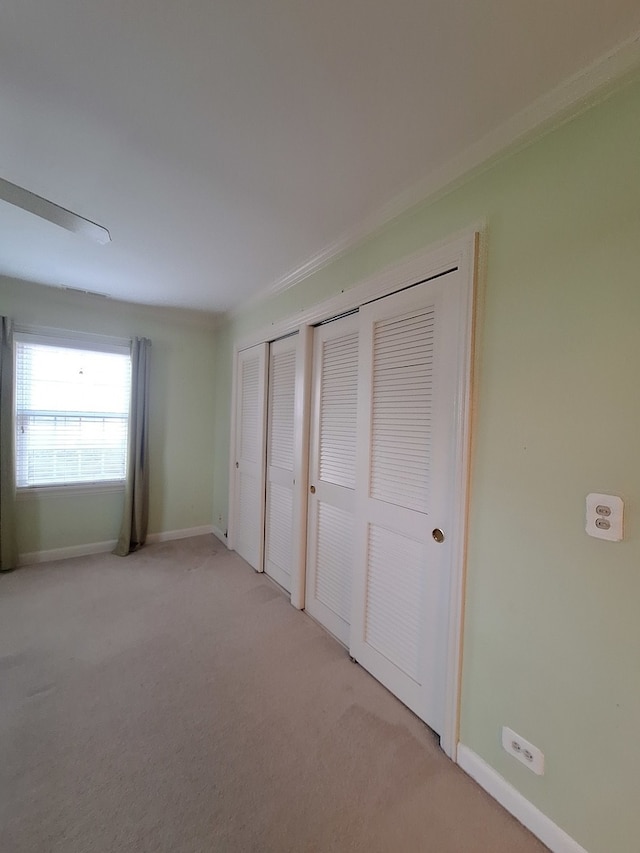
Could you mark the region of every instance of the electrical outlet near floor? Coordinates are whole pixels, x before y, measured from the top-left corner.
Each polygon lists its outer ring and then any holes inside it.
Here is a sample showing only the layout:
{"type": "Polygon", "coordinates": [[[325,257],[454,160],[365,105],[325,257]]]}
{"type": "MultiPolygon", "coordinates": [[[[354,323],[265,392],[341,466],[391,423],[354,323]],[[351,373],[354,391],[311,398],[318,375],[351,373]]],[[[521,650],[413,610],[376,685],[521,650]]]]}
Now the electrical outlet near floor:
{"type": "Polygon", "coordinates": [[[512,730],[505,726],[502,730],[502,744],[504,749],[512,756],[538,775],[544,775],[544,755],[542,751],[512,730]]]}

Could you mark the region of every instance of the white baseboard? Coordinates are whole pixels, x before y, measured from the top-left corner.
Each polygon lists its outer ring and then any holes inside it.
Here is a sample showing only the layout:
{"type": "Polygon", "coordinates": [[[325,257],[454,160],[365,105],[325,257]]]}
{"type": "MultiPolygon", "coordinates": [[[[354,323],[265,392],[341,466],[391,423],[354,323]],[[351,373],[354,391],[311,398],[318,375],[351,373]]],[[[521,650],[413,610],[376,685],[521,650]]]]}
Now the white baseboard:
{"type": "MultiPolygon", "coordinates": [[[[31,552],[20,554],[18,560],[18,566],[31,565],[70,558],[110,552],[114,549],[118,541],[114,539],[109,541],[90,543],[37,552],[31,552]]],[[[182,539],[202,535],[211,534],[215,532],[210,524],[191,528],[148,534],[146,544],[182,539]]],[[[220,538],[226,541],[221,534],[215,533],[220,538]]]]}
{"type": "Polygon", "coordinates": [[[52,561],[109,552],[116,546],[118,540],[110,540],[104,542],[90,543],[36,552],[29,552],[20,554],[18,558],[18,566],[32,565],[52,561]]]}
{"type": "Polygon", "coordinates": [[[587,853],[587,851],[521,794],[494,769],[468,747],[458,743],[457,764],[509,812],[555,853],[587,853]]]}
{"type": "Polygon", "coordinates": [[[215,536],[225,544],[227,548],[229,547],[228,542],[227,535],[219,527],[213,526],[211,530],[214,536],[215,536]]]}
{"type": "Polygon", "coordinates": [[[146,544],[150,544],[194,537],[214,533],[212,525],[203,525],[196,527],[156,533],[148,534],[146,540],[146,544]]]}

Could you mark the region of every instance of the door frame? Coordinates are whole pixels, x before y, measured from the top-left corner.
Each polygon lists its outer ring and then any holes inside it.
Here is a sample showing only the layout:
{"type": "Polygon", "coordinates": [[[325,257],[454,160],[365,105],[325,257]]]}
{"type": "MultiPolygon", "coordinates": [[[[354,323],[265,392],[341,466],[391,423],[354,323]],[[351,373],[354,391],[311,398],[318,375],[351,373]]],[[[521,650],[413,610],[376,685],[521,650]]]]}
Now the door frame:
{"type": "MultiPolygon", "coordinates": [[[[457,498],[452,519],[452,543],[449,582],[449,624],[447,641],[444,722],[440,737],[442,749],[452,760],[456,761],[459,733],[465,590],[473,396],[473,373],[477,308],[477,282],[484,228],[480,226],[465,230],[450,239],[440,242],[380,271],[356,285],[281,321],[259,329],[234,343],[233,362],[230,473],[235,459],[235,401],[238,352],[256,344],[273,341],[295,330],[299,331],[300,356],[297,368],[300,378],[300,391],[296,390],[296,427],[298,434],[296,446],[301,458],[296,472],[295,505],[306,510],[309,443],[309,427],[312,326],[380,298],[457,268],[464,284],[460,307],[460,343],[458,351],[458,374],[461,378],[456,394],[455,485],[457,498]]],[[[306,538],[305,512],[300,509],[296,523],[300,523],[300,537],[294,551],[299,556],[298,565],[292,572],[292,604],[299,609],[304,608],[304,585],[306,538]]],[[[233,549],[235,521],[230,511],[228,547],[233,549]]]]}

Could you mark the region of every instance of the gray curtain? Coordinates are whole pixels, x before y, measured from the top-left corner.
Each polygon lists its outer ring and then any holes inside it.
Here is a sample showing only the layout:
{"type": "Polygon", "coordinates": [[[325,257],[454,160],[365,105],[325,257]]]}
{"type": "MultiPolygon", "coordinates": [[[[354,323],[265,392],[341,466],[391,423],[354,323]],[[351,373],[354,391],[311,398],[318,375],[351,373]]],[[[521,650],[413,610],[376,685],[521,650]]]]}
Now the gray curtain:
{"type": "Polygon", "coordinates": [[[14,447],[15,443],[14,428],[14,366],[12,324],[10,319],[1,317],[0,365],[0,571],[13,570],[17,565],[17,552],[15,510],[15,460],[14,447]]]}
{"type": "Polygon", "coordinates": [[[149,408],[148,394],[151,341],[145,338],[135,338],[132,342],[132,378],[128,444],[128,459],[123,517],[119,539],[113,553],[120,556],[125,556],[145,544],[148,524],[149,490],[148,450],[149,408]]]}

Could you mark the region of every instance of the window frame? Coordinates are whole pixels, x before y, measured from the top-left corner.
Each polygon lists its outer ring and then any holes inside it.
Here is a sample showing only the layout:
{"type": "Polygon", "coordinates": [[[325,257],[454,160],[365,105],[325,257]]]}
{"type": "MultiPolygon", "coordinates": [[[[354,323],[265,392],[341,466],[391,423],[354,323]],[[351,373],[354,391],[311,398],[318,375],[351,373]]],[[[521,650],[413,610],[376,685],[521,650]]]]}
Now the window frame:
{"type": "MultiPolygon", "coordinates": [[[[25,343],[107,353],[114,353],[131,356],[131,338],[118,338],[95,334],[44,327],[21,326],[16,324],[14,328],[13,340],[14,358],[14,386],[17,372],[17,343],[25,343]]],[[[120,479],[26,486],[16,486],[16,500],[21,501],[46,497],[67,497],[94,494],[121,493],[125,490],[126,476],[120,479]]],[[[15,434],[17,418],[17,389],[14,387],[13,418],[12,428],[15,434]]],[[[14,449],[14,461],[17,468],[17,449],[14,449]]]]}

